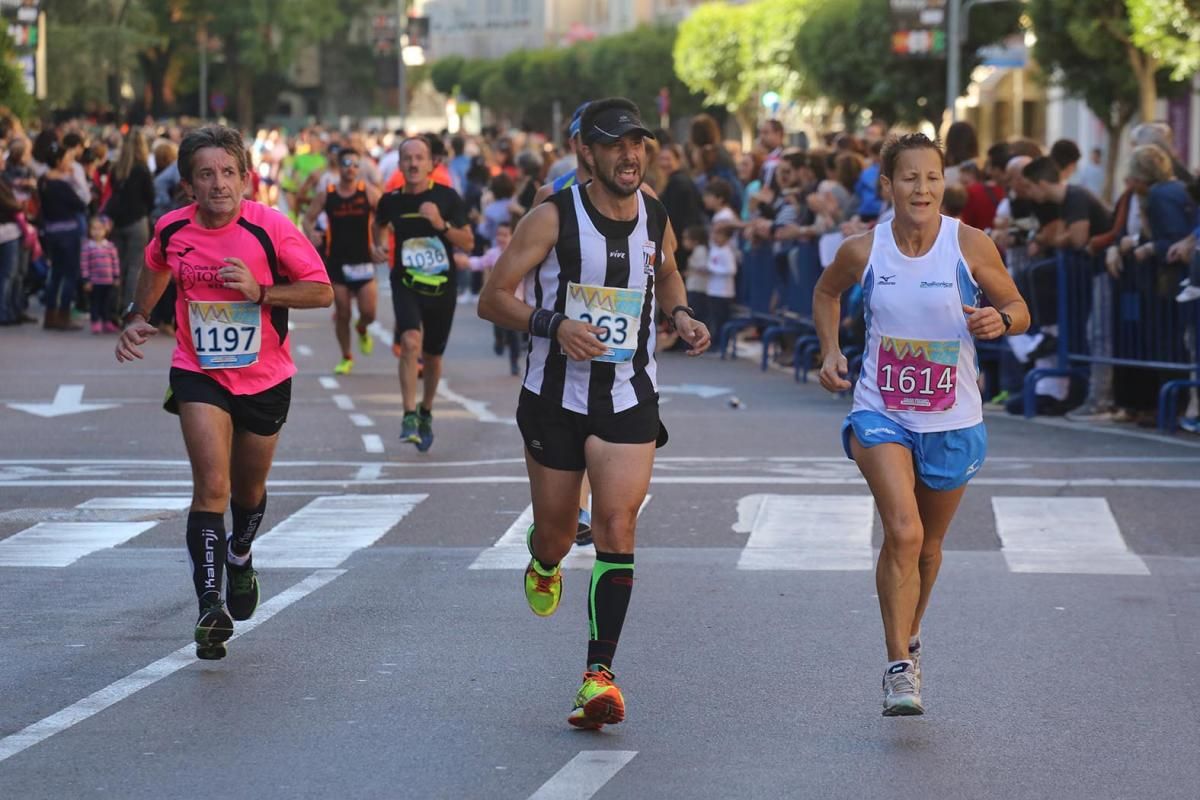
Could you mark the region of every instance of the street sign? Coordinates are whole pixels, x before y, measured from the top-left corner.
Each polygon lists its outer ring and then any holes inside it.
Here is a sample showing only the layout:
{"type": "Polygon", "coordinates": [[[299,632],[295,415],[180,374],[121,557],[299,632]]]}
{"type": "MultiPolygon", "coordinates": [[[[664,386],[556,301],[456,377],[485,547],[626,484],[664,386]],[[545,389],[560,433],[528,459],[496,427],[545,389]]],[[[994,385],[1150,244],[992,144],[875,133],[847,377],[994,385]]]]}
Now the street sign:
{"type": "Polygon", "coordinates": [[[914,57],[945,57],[946,39],[945,24],[947,0],[889,0],[890,13],[893,31],[892,42],[892,52],[898,55],[914,57]]]}
{"type": "Polygon", "coordinates": [[[223,113],[227,107],[227,98],[225,94],[219,91],[215,91],[211,93],[209,102],[213,112],[219,115],[223,113]]]}

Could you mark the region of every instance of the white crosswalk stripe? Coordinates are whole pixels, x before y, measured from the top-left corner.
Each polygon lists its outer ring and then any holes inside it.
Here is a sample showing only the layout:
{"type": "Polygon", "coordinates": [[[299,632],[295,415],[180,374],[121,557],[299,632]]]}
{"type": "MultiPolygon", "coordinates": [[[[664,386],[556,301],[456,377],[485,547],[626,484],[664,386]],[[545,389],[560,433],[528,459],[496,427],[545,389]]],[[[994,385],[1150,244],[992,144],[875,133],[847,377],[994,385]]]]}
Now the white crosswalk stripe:
{"type": "Polygon", "coordinates": [[[855,495],[792,495],[756,494],[743,497],[738,504],[738,521],[734,528],[736,532],[750,534],[737,565],[741,570],[869,570],[873,567],[872,532],[875,506],[871,497],[855,495]]]}
{"type": "Polygon", "coordinates": [[[427,494],[407,494],[403,495],[343,495],[318,497],[259,537],[253,548],[257,563],[271,568],[334,568],[359,549],[371,546],[398,524],[420,503],[427,498],[427,494]]]}
{"type": "MultiPolygon", "coordinates": [[[[473,570],[522,569],[529,563],[529,554],[525,539],[528,528],[533,524],[533,506],[529,505],[494,545],[481,553],[469,567],[473,570]]],[[[564,568],[573,569],[591,569],[595,561],[594,547],[588,546],[572,549],[562,563],[564,568]]],[[[640,518],[652,496],[647,494],[638,512],[640,518]]]]}
{"type": "MultiPolygon", "coordinates": [[[[92,553],[118,546],[156,526],[158,520],[131,520],[125,521],[59,521],[39,523],[0,541],[0,566],[17,567],[65,567],[92,553]]],[[[189,497],[139,496],[127,497],[93,498],[79,504],[76,508],[92,511],[172,511],[187,508],[191,501],[189,497]]]]}
{"type": "Polygon", "coordinates": [[[1151,574],[1144,561],[1129,550],[1106,498],[992,497],[992,506],[1004,556],[1011,571],[1021,573],[1040,573],[1146,575],[1151,574]]]}

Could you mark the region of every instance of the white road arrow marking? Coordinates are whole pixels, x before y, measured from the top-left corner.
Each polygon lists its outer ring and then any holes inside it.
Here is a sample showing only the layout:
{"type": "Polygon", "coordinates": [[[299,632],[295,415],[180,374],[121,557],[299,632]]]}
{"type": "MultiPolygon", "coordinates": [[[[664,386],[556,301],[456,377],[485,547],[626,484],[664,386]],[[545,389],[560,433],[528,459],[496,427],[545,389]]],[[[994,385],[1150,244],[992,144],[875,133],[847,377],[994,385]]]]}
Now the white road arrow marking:
{"type": "Polygon", "coordinates": [[[52,402],[39,404],[31,403],[9,403],[8,407],[40,417],[49,418],[78,413],[100,410],[117,407],[118,403],[82,403],[84,385],[67,384],[59,386],[52,402]]]}
{"type": "Polygon", "coordinates": [[[660,385],[659,388],[660,393],[667,394],[681,394],[694,395],[702,398],[707,399],[723,395],[731,394],[733,390],[728,387],[724,387],[690,383],[676,386],[668,385],[660,385]]]}

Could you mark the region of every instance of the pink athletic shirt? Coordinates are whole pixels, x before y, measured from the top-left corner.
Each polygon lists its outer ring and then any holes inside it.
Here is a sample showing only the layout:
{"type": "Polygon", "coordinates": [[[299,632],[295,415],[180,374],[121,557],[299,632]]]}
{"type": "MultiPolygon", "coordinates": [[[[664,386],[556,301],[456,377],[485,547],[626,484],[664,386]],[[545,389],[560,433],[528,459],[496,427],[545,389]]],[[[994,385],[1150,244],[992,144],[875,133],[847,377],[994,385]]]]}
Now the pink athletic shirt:
{"type": "Polygon", "coordinates": [[[330,283],[317,250],[286,216],[259,203],[243,199],[239,218],[218,229],[206,229],[197,222],[195,203],[165,214],[157,223],[153,237],[145,251],[146,268],[155,271],[171,271],[176,283],[176,345],[171,366],[208,375],[234,395],[257,394],[282,382],[296,373],[288,339],[288,308],[264,306],[259,310],[261,335],[257,362],[240,368],[201,368],[190,323],[189,304],[194,301],[245,302],[246,298],[236,290],[223,288],[218,273],[227,257],[239,257],[251,271],[258,284],[267,286],[302,281],[330,283]]]}

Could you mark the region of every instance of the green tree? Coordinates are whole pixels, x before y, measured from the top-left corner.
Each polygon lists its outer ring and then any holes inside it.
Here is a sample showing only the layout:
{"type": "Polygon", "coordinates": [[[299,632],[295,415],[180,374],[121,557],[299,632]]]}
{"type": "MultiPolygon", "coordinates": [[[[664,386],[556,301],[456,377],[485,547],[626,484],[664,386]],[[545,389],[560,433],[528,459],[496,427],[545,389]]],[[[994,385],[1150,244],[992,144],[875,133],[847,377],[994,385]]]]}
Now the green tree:
{"type": "MultiPolygon", "coordinates": [[[[891,52],[891,26],[888,0],[816,0],[796,42],[799,59],[810,82],[807,90],[814,95],[823,95],[843,107],[848,123],[862,110],[867,109],[888,120],[910,124],[922,121],[939,122],[946,104],[945,61],[901,56],[891,52]]],[[[972,15],[969,34],[962,50],[964,74],[968,74],[980,62],[976,52],[981,46],[994,42],[1018,29],[1020,6],[1015,3],[979,7],[972,15]]]]}
{"type": "Polygon", "coordinates": [[[21,120],[28,120],[33,110],[33,99],[27,91],[23,74],[13,59],[13,52],[11,40],[7,35],[1,35],[0,40],[0,105],[5,107],[21,120]]]}
{"type": "Polygon", "coordinates": [[[1132,43],[1172,70],[1170,77],[1176,81],[1183,81],[1200,70],[1200,0],[1125,0],[1131,24],[1132,43]]]}
{"type": "Polygon", "coordinates": [[[450,96],[454,95],[459,86],[463,69],[467,60],[457,54],[436,60],[432,65],[430,74],[433,85],[438,92],[450,96]]]}
{"type": "Polygon", "coordinates": [[[724,108],[734,114],[744,130],[753,125],[757,99],[751,95],[754,88],[745,77],[750,71],[747,29],[749,16],[746,6],[733,6],[723,2],[710,2],[700,6],[679,27],[673,50],[674,72],[688,89],[704,97],[708,105],[724,108]]]}
{"type": "Polygon", "coordinates": [[[1110,142],[1107,154],[1105,196],[1111,196],[1113,178],[1119,154],[1117,148],[1121,132],[1136,114],[1139,106],[1139,81],[1129,69],[1125,45],[1112,36],[1097,35],[1091,19],[1110,10],[1114,4],[1108,0],[1031,0],[1027,9],[1037,36],[1032,54],[1052,83],[1061,86],[1069,95],[1081,98],[1104,125],[1110,142]],[[1079,15],[1065,13],[1070,5],[1072,9],[1083,6],[1079,15]]]}

